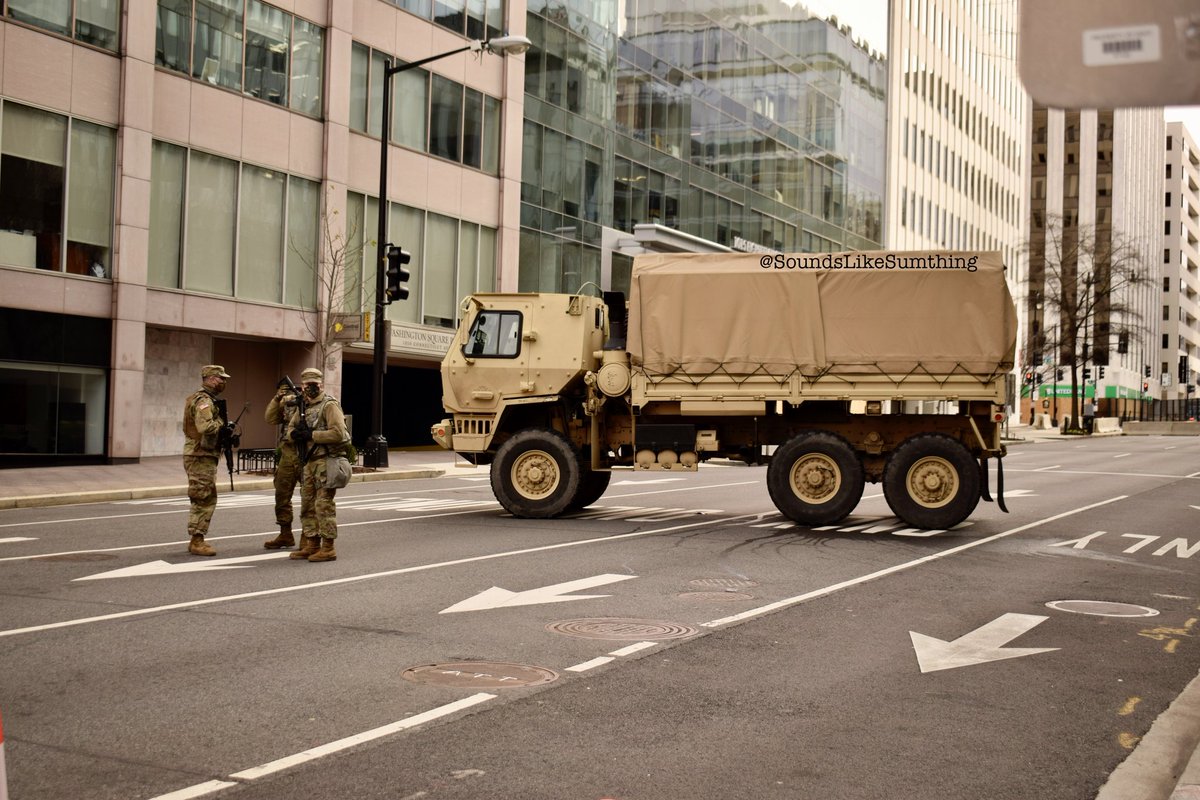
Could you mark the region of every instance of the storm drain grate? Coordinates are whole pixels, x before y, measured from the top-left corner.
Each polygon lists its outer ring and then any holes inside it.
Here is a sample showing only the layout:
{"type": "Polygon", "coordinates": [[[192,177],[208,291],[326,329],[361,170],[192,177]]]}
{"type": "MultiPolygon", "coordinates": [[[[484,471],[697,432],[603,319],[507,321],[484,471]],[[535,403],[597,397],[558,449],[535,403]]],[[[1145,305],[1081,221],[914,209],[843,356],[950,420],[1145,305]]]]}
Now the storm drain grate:
{"type": "Polygon", "coordinates": [[[689,626],[666,621],[639,619],[607,618],[592,618],[559,621],[547,625],[546,630],[580,638],[631,641],[656,641],[684,638],[698,634],[698,629],[689,626]]]}
{"type": "Polygon", "coordinates": [[[749,579],[740,578],[716,577],[714,578],[707,578],[697,579],[689,581],[689,585],[701,589],[712,589],[719,590],[752,588],[761,585],[757,582],[749,579]]]}
{"type": "Polygon", "coordinates": [[[538,666],[500,662],[450,662],[409,668],[402,673],[402,678],[415,683],[467,689],[496,689],[524,687],[547,683],[556,680],[558,675],[555,671],[538,666]]]}

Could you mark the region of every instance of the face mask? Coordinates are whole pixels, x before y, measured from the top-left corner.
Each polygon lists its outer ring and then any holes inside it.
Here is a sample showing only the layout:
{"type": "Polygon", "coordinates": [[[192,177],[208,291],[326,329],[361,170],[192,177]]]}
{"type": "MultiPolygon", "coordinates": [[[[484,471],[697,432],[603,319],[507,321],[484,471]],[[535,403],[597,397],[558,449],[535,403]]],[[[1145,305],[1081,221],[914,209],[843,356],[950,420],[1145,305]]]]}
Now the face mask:
{"type": "Polygon", "coordinates": [[[312,399],[316,397],[320,394],[321,388],[316,384],[305,384],[304,391],[305,395],[312,399]]]}

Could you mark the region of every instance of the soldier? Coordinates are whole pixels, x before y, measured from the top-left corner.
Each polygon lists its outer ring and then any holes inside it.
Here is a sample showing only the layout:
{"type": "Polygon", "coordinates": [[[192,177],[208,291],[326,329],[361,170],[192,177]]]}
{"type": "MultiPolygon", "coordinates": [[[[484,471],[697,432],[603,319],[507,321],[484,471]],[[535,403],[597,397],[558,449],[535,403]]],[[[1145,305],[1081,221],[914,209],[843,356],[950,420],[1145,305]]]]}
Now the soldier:
{"type": "Polygon", "coordinates": [[[279,381],[276,393],[266,407],[264,416],[267,423],[280,426],[277,446],[279,454],[275,467],[274,480],[276,521],[280,528],[279,535],[263,543],[266,549],[291,548],[296,543],[291,528],[293,517],[293,506],[292,501],[295,488],[300,479],[301,469],[296,445],[290,436],[297,407],[297,399],[289,388],[289,381],[285,378],[279,381]]]}
{"type": "Polygon", "coordinates": [[[312,562],[331,561],[337,559],[334,544],[337,535],[336,520],[335,489],[326,488],[326,457],[345,455],[350,439],[341,407],[336,399],[324,393],[323,376],[320,370],[309,368],[300,373],[305,406],[303,423],[298,418],[293,426],[291,434],[304,465],[301,486],[301,518],[303,539],[300,549],[290,554],[291,560],[305,559],[312,562]]]}
{"type": "Polygon", "coordinates": [[[183,428],[185,439],[183,455],[184,467],[188,477],[188,495],[191,503],[187,526],[190,537],[188,553],[203,556],[214,556],[217,552],[204,541],[217,501],[215,480],[220,449],[219,441],[222,435],[231,435],[233,426],[225,417],[217,398],[224,390],[229,376],[220,365],[206,365],[201,370],[202,388],[187,398],[183,415],[183,428]]]}

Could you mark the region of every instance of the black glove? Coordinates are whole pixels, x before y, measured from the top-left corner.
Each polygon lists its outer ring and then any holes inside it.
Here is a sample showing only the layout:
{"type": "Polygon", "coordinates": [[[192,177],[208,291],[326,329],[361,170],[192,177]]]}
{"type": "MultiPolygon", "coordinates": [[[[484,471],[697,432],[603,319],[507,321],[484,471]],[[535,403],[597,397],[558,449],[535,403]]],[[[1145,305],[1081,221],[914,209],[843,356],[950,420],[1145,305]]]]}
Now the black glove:
{"type": "Polygon", "coordinates": [[[223,428],[225,435],[229,436],[230,438],[234,438],[236,431],[236,426],[233,422],[229,422],[224,424],[223,428]]]}
{"type": "Polygon", "coordinates": [[[302,444],[312,440],[312,433],[306,429],[297,429],[292,430],[291,437],[296,444],[302,444]]]}

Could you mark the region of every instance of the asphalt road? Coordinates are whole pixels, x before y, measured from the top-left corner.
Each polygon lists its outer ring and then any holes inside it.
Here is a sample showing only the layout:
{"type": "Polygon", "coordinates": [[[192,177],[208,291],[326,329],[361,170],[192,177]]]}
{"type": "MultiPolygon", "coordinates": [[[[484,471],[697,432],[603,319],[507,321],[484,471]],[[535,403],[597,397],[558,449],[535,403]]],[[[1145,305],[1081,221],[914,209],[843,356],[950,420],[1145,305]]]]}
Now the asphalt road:
{"type": "MultiPolygon", "coordinates": [[[[325,564],[295,562],[260,547],[272,533],[272,499],[264,492],[221,496],[210,539],[220,554],[205,560],[185,555],[186,500],[176,498],[0,512],[0,701],[10,794],[15,798],[318,797],[465,799],[896,798],[1091,798],[1200,669],[1200,495],[1200,441],[1128,437],[1022,445],[1004,463],[1008,514],[987,503],[955,531],[912,531],[891,516],[876,486],[843,524],[822,531],[794,526],[775,513],[766,495],[763,468],[706,466],[697,475],[618,475],[600,503],[568,519],[524,522],[502,514],[482,471],[459,471],[440,479],[355,485],[339,493],[339,560],[325,564]]],[[[1145,800],[1170,794],[1165,784],[1147,787],[1145,800]]]]}

